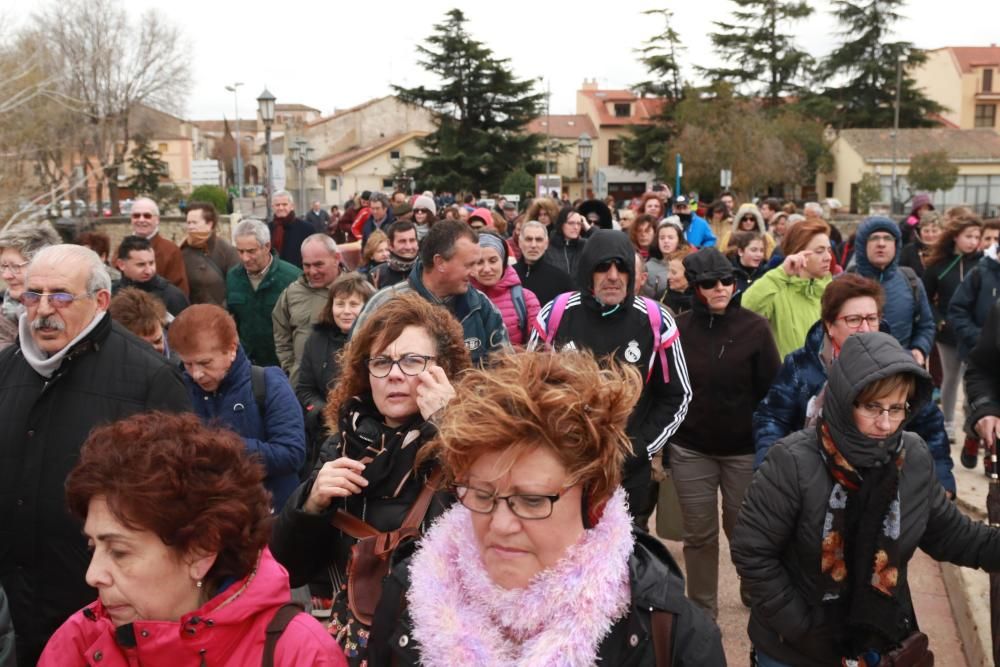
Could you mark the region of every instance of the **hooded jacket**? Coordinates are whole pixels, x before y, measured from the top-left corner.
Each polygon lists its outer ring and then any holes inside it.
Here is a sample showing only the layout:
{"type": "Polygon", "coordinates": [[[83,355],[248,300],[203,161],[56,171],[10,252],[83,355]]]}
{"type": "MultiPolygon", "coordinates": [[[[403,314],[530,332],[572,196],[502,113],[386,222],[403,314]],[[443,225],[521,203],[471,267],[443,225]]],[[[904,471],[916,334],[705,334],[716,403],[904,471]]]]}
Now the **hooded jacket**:
{"type": "Polygon", "coordinates": [[[763,236],[765,247],[765,261],[770,258],[775,246],[774,238],[768,233],[765,221],[757,206],[751,203],[745,203],[740,206],[728,230],[723,233],[718,241],[717,246],[722,252],[727,252],[733,235],[736,231],[740,221],[744,215],[749,214],[753,215],[757,222],[757,231],[763,236]]]}
{"type": "Polygon", "coordinates": [[[581,236],[575,239],[568,239],[563,235],[561,225],[550,235],[550,245],[540,261],[547,261],[563,271],[572,277],[576,276],[580,259],[584,249],[589,240],[581,236]]]}
{"type": "MultiPolygon", "coordinates": [[[[748,631],[752,644],[774,660],[805,667],[839,664],[838,635],[845,626],[847,607],[845,598],[824,602],[824,576],[820,570],[822,534],[834,481],[824,462],[815,426],[790,435],[774,445],[748,488],[731,542],[732,558],[752,603],[748,631]]],[[[966,517],[946,497],[943,487],[936,482],[933,460],[921,438],[904,430],[906,423],[884,440],[867,439],[853,423],[853,402],[862,389],[873,381],[904,372],[917,377],[917,395],[910,401],[914,414],[930,399],[932,388],[928,373],[888,333],[858,333],[848,338],[837,361],[831,367],[822,415],[840,452],[863,476],[865,469],[889,463],[892,449],[901,441],[906,454],[899,475],[899,576],[896,597],[908,621],[903,628],[884,628],[899,640],[917,627],[907,582],[907,564],[917,546],[937,560],[992,570],[1000,568],[1000,531],[966,517]]]]}
{"type": "Polygon", "coordinates": [[[690,219],[684,225],[684,233],[685,237],[690,244],[696,248],[705,247],[713,247],[717,245],[717,240],[710,227],[707,221],[699,216],[696,212],[692,211],[690,219]]]}
{"type": "MultiPolygon", "coordinates": [[[[627,613],[611,627],[598,648],[598,664],[643,667],[658,666],[654,653],[651,612],[656,609],[676,614],[673,632],[673,651],[670,664],[675,667],[695,667],[705,665],[724,667],[726,662],[719,629],[705,613],[684,597],[684,581],[679,568],[663,544],[646,532],[636,531],[635,545],[629,560],[629,579],[631,603],[627,613]]],[[[382,596],[374,618],[369,647],[369,665],[398,665],[402,667],[419,665],[422,648],[412,635],[413,623],[404,601],[410,585],[410,564],[413,548],[412,544],[398,551],[398,559],[385,582],[382,596]]]]}
{"type": "MultiPolygon", "coordinates": [[[[99,600],[76,613],[62,625],[49,642],[38,665],[42,667],[65,667],[99,665],[110,667],[178,667],[184,665],[203,665],[207,667],[222,667],[228,665],[259,665],[262,661],[267,626],[278,609],[289,601],[288,575],[265,547],[254,573],[232,585],[196,610],[185,615],[178,621],[137,621],[117,629],[99,600]],[[134,647],[125,647],[119,639],[126,635],[134,647]],[[233,598],[233,592],[242,590],[241,594],[233,598]]],[[[334,638],[309,614],[299,612],[285,629],[275,647],[274,664],[280,667],[311,665],[326,667],[346,667],[347,663],[334,638]]]]}
{"type": "MultiPolygon", "coordinates": [[[[507,266],[501,279],[494,285],[490,287],[481,286],[477,281],[473,279],[473,284],[484,293],[500,312],[510,340],[512,345],[522,345],[527,342],[527,336],[523,333],[513,299],[512,288],[522,284],[513,266],[507,266]]],[[[531,333],[532,323],[537,316],[540,309],[539,299],[530,290],[522,288],[522,292],[526,313],[524,331],[531,333]]]]}
{"type": "Polygon", "coordinates": [[[992,307],[1000,298],[1000,257],[998,257],[998,247],[995,243],[985,251],[981,259],[955,291],[951,298],[946,315],[946,319],[952,327],[961,360],[966,360],[979,339],[981,331],[992,307]]]}
{"type": "Polygon", "coordinates": [[[251,381],[251,363],[240,346],[234,361],[216,391],[207,393],[184,371],[184,381],[191,399],[194,411],[205,423],[221,423],[242,437],[249,454],[259,456],[266,469],[265,487],[272,493],[272,508],[279,513],[286,500],[299,483],[298,473],[305,459],[305,439],[302,411],[287,379],[279,368],[269,367],[264,369],[266,396],[264,415],[259,412],[251,381]]]}
{"type": "Polygon", "coordinates": [[[781,358],[803,345],[807,332],[820,317],[820,302],[825,289],[832,279],[829,275],[821,278],[803,278],[796,275],[787,275],[782,265],[770,270],[751,284],[743,294],[741,300],[742,306],[760,315],[769,321],[781,358]]]}
{"type": "MultiPolygon", "coordinates": [[[[772,445],[806,426],[810,404],[827,383],[827,365],[823,358],[823,349],[826,338],[823,322],[819,321],[810,329],[804,346],[787,355],[766,396],[757,407],[752,419],[753,437],[756,451],[755,468],[760,467],[772,445]]],[[[933,457],[936,476],[944,488],[954,494],[956,490],[950,447],[941,410],[932,402],[927,402],[913,414],[907,425],[907,429],[919,435],[927,445],[933,457]]],[[[883,323],[883,331],[888,333],[888,326],[883,323]]]]}
{"type": "MultiPolygon", "coordinates": [[[[570,297],[551,343],[557,349],[588,349],[597,357],[612,355],[620,362],[634,365],[646,379],[645,386],[625,428],[635,451],[626,462],[623,485],[627,488],[638,483],[643,473],[648,475],[650,458],[662,448],[684,420],[692,396],[685,359],[673,317],[661,306],[661,346],[665,351],[668,366],[665,380],[658,351],[653,349],[654,341],[645,301],[634,294],[634,281],[635,251],[627,235],[621,231],[597,230],[584,249],[576,275],[577,291],[570,297]],[[612,307],[601,304],[594,295],[592,288],[594,268],[601,262],[615,259],[622,261],[629,267],[626,296],[622,303],[612,307]]],[[[540,349],[545,343],[552,306],[551,301],[539,312],[527,349],[540,349]]]]}
{"type": "Polygon", "coordinates": [[[925,205],[930,205],[930,209],[934,210],[930,196],[925,193],[921,193],[914,196],[912,201],[910,214],[905,220],[900,222],[899,226],[903,243],[908,244],[916,238],[916,229],[920,220],[919,209],[925,205]]]}
{"type": "Polygon", "coordinates": [[[446,307],[462,325],[466,348],[470,351],[472,362],[478,365],[484,364],[491,353],[496,353],[510,345],[503,319],[499,311],[485,295],[471,285],[465,293],[452,296],[445,300],[439,299],[428,290],[423,281],[423,262],[418,259],[415,263],[407,280],[381,289],[370,298],[356,320],[352,331],[356,331],[373,312],[394,296],[410,291],[414,291],[431,303],[446,307]]]}
{"type": "Polygon", "coordinates": [[[880,283],[885,293],[884,320],[888,323],[892,333],[905,349],[919,349],[927,358],[934,340],[935,326],[933,314],[923,284],[916,280],[916,300],[913,286],[899,268],[900,253],[902,245],[899,226],[887,217],[874,216],[866,219],[858,229],[855,248],[855,272],[880,283]],[[894,237],[896,244],[894,257],[888,266],[881,270],[873,266],[867,256],[868,238],[876,231],[889,233],[894,237]]]}
{"type": "MultiPolygon", "coordinates": [[[[735,299],[731,299],[724,314],[712,314],[696,292],[692,310],[677,316],[677,324],[685,353],[692,390],[692,397],[687,415],[671,440],[673,444],[711,456],[750,455],[754,450],[751,428],[751,420],[755,406],[765,396],[781,362],[767,320],[741,307],[735,299]]],[[[731,265],[725,257],[712,248],[702,250],[684,259],[689,282],[733,275],[731,265]],[[705,260],[708,252],[715,253],[714,263],[705,260]]]]}

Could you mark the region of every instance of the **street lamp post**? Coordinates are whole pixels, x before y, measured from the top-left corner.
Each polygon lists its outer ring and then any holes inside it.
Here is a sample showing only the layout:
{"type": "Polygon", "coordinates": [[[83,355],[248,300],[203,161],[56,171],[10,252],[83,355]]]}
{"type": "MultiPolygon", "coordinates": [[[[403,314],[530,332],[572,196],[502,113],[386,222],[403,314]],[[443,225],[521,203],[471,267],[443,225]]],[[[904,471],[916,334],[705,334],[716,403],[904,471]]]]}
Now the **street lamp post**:
{"type": "Polygon", "coordinates": [[[900,54],[897,58],[895,98],[894,115],[894,123],[892,137],[892,162],[891,185],[891,210],[893,214],[897,213],[898,192],[897,171],[897,152],[900,109],[901,85],[901,76],[902,66],[906,59],[905,55],[900,54]]]}
{"type": "Polygon", "coordinates": [[[244,84],[241,82],[235,82],[234,84],[225,86],[226,90],[234,93],[234,102],[236,129],[236,164],[235,166],[238,189],[238,197],[243,197],[243,179],[242,150],[237,88],[244,84]]]}
{"type": "Polygon", "coordinates": [[[591,139],[588,134],[584,133],[578,138],[578,155],[583,163],[582,186],[583,188],[582,197],[587,200],[587,186],[589,167],[589,161],[591,157],[593,147],[591,139]]]}
{"type": "Polygon", "coordinates": [[[267,218],[269,223],[272,219],[272,198],[273,184],[272,161],[271,128],[275,118],[275,96],[266,89],[257,97],[258,110],[265,127],[266,161],[266,196],[267,218]]]}
{"type": "Polygon", "coordinates": [[[292,149],[292,159],[297,171],[299,190],[299,202],[301,206],[301,210],[308,210],[308,205],[306,201],[307,195],[305,185],[305,170],[308,163],[309,153],[314,150],[308,146],[307,140],[300,138],[294,142],[292,149]]]}

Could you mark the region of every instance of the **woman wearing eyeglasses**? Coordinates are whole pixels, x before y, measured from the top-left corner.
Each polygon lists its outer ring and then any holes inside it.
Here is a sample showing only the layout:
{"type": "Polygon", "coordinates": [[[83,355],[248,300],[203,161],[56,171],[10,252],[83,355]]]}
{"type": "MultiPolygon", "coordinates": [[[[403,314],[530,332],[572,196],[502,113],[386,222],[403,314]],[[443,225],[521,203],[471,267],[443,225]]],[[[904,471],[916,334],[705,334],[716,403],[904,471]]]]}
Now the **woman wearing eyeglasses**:
{"type": "Polygon", "coordinates": [[[693,308],[676,319],[685,353],[692,390],[688,413],[671,440],[669,462],[682,510],[685,564],[688,597],[715,618],[717,614],[719,539],[719,492],[722,496],[723,524],[727,537],[731,534],[745,491],[753,475],[754,448],[750,422],[756,405],[766,395],[781,362],[767,320],[743,308],[734,300],[735,278],[732,264],[721,252],[709,246],[683,259],[687,279],[694,288],[693,308]]]}
{"type": "Polygon", "coordinates": [[[888,333],[869,332],[848,336],[831,368],[816,425],[790,435],[772,447],[748,489],[731,542],[732,557],[750,599],[751,613],[748,630],[759,667],[865,664],[916,665],[932,664],[924,636],[920,636],[907,581],[907,565],[918,547],[937,560],[994,571],[1000,569],[1000,531],[963,515],[936,481],[935,463],[922,439],[910,430],[909,419],[931,400],[932,385],[928,372],[888,333]],[[907,660],[898,655],[901,644],[911,649],[907,660]]]}
{"type": "MultiPolygon", "coordinates": [[[[341,379],[329,396],[325,412],[328,427],[336,434],[324,446],[318,470],[294,492],[277,520],[271,544],[275,557],[288,569],[292,587],[310,584],[316,598],[334,598],[329,631],[338,637],[352,665],[363,663],[368,631],[347,615],[346,578],[347,558],[355,540],[330,524],[337,510],[343,510],[382,532],[398,529],[425,485],[432,465],[416,466],[417,453],[437,434],[436,420],[456,394],[450,380],[471,365],[460,324],[445,310],[414,294],[403,294],[388,301],[358,327],[341,354],[341,379]]],[[[440,496],[428,511],[424,525],[443,508],[440,496]]]]}
{"type": "Polygon", "coordinates": [[[50,223],[43,221],[39,223],[22,223],[14,225],[0,232],[0,277],[6,284],[6,289],[2,293],[2,306],[0,306],[0,351],[10,345],[18,338],[18,319],[25,310],[20,300],[24,291],[27,268],[35,254],[44,247],[61,243],[60,237],[50,223]]]}
{"type": "MultiPolygon", "coordinates": [[[[840,354],[847,339],[854,334],[879,331],[881,324],[885,292],[877,282],[853,273],[844,273],[828,286],[821,299],[821,316],[808,333],[804,346],[787,355],[767,395],[757,408],[753,418],[753,435],[756,451],[755,468],[760,466],[772,445],[786,436],[815,423],[819,413],[819,396],[826,383],[831,365],[840,354]]],[[[934,459],[938,479],[947,492],[953,495],[956,489],[948,442],[941,413],[931,402],[914,411],[907,428],[918,434],[928,446],[934,459]]]]}
{"type": "Polygon", "coordinates": [[[681,573],[661,542],[644,532],[633,532],[621,480],[623,463],[632,451],[624,428],[643,386],[638,372],[615,365],[603,370],[588,352],[527,352],[502,357],[494,368],[466,373],[456,387],[459,396],[441,420],[439,436],[421,458],[436,458],[460,502],[447,511],[423,537],[415,553],[395,567],[386,581],[372,628],[369,664],[432,667],[462,665],[726,665],[716,624],[684,597],[681,573]]]}

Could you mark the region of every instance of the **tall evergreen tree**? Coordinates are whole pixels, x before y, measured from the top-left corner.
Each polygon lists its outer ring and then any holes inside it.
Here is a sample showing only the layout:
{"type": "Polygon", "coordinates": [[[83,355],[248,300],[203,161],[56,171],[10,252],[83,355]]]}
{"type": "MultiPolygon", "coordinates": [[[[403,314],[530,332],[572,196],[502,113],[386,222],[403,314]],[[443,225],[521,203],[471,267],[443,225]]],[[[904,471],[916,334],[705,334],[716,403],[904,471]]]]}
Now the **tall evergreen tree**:
{"type": "Polygon", "coordinates": [[[148,138],[142,135],[136,135],[133,139],[135,145],[128,160],[132,175],[127,185],[136,194],[151,195],[157,191],[161,181],[169,179],[169,171],[168,164],[162,159],[161,153],[150,145],[148,138]]]}
{"type": "Polygon", "coordinates": [[[843,41],[823,62],[818,70],[820,78],[837,83],[824,89],[820,99],[811,101],[814,107],[824,113],[827,121],[838,127],[893,127],[897,71],[897,62],[900,56],[905,58],[900,87],[900,127],[920,127],[936,124],[928,115],[943,111],[943,107],[918,91],[914,79],[906,75],[906,69],[922,64],[927,56],[907,41],[891,41],[892,26],[902,17],[899,12],[906,0],[834,0],[832,12],[841,25],[839,33],[843,41]]]}
{"type": "Polygon", "coordinates": [[[655,9],[642,12],[646,15],[663,17],[664,30],[643,42],[643,47],[634,50],[640,54],[639,60],[646,68],[650,78],[635,85],[633,90],[642,95],[649,95],[663,99],[664,103],[650,125],[633,125],[623,140],[623,157],[625,166],[633,170],[654,172],[660,180],[666,178],[669,162],[666,158],[666,145],[677,132],[674,117],[676,105],[684,96],[684,86],[678,56],[684,48],[680,35],[673,27],[673,12],[668,9],[655,9]]]}
{"type": "Polygon", "coordinates": [[[497,58],[487,46],[471,37],[465,29],[466,18],[460,9],[451,9],[443,22],[434,26],[434,33],[425,41],[429,46],[418,45],[422,66],[441,80],[440,88],[392,86],[400,99],[413,104],[428,106],[436,112],[438,129],[420,141],[425,156],[418,167],[411,172],[422,188],[497,192],[506,175],[521,167],[537,173],[541,165],[536,161],[543,135],[523,133],[524,126],[539,115],[545,94],[534,92],[535,81],[516,79],[508,66],[510,60],[497,58]]]}
{"type": "Polygon", "coordinates": [[[711,41],[725,64],[717,68],[697,68],[713,80],[731,83],[740,92],[765,99],[769,107],[776,108],[783,96],[798,92],[805,75],[812,66],[812,59],[808,53],[796,47],[791,24],[812,14],[813,10],[806,1],[758,0],[731,0],[736,6],[731,15],[732,21],[715,21],[718,31],[710,34],[711,41]]]}

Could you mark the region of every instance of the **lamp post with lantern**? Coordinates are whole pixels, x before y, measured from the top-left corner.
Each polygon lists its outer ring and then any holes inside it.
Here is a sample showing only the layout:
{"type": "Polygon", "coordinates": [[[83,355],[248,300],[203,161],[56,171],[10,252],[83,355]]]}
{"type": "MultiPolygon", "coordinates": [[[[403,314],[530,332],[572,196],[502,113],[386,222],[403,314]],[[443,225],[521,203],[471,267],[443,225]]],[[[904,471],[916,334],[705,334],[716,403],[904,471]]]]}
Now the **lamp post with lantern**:
{"type": "Polygon", "coordinates": [[[273,183],[271,130],[275,117],[275,96],[266,89],[257,97],[259,115],[265,126],[266,164],[266,196],[267,218],[268,223],[272,220],[272,205],[273,183]]]}
{"type": "Polygon", "coordinates": [[[587,188],[589,168],[589,162],[592,154],[593,146],[592,141],[588,134],[585,133],[580,135],[577,146],[578,150],[578,155],[582,162],[582,195],[583,199],[588,199],[587,188]]]}
{"type": "Polygon", "coordinates": [[[235,120],[236,126],[236,161],[235,166],[237,186],[238,186],[237,195],[238,198],[243,196],[243,171],[242,154],[241,133],[238,102],[238,88],[244,84],[241,82],[236,82],[232,85],[226,85],[225,89],[233,93],[234,97],[235,120]]]}

